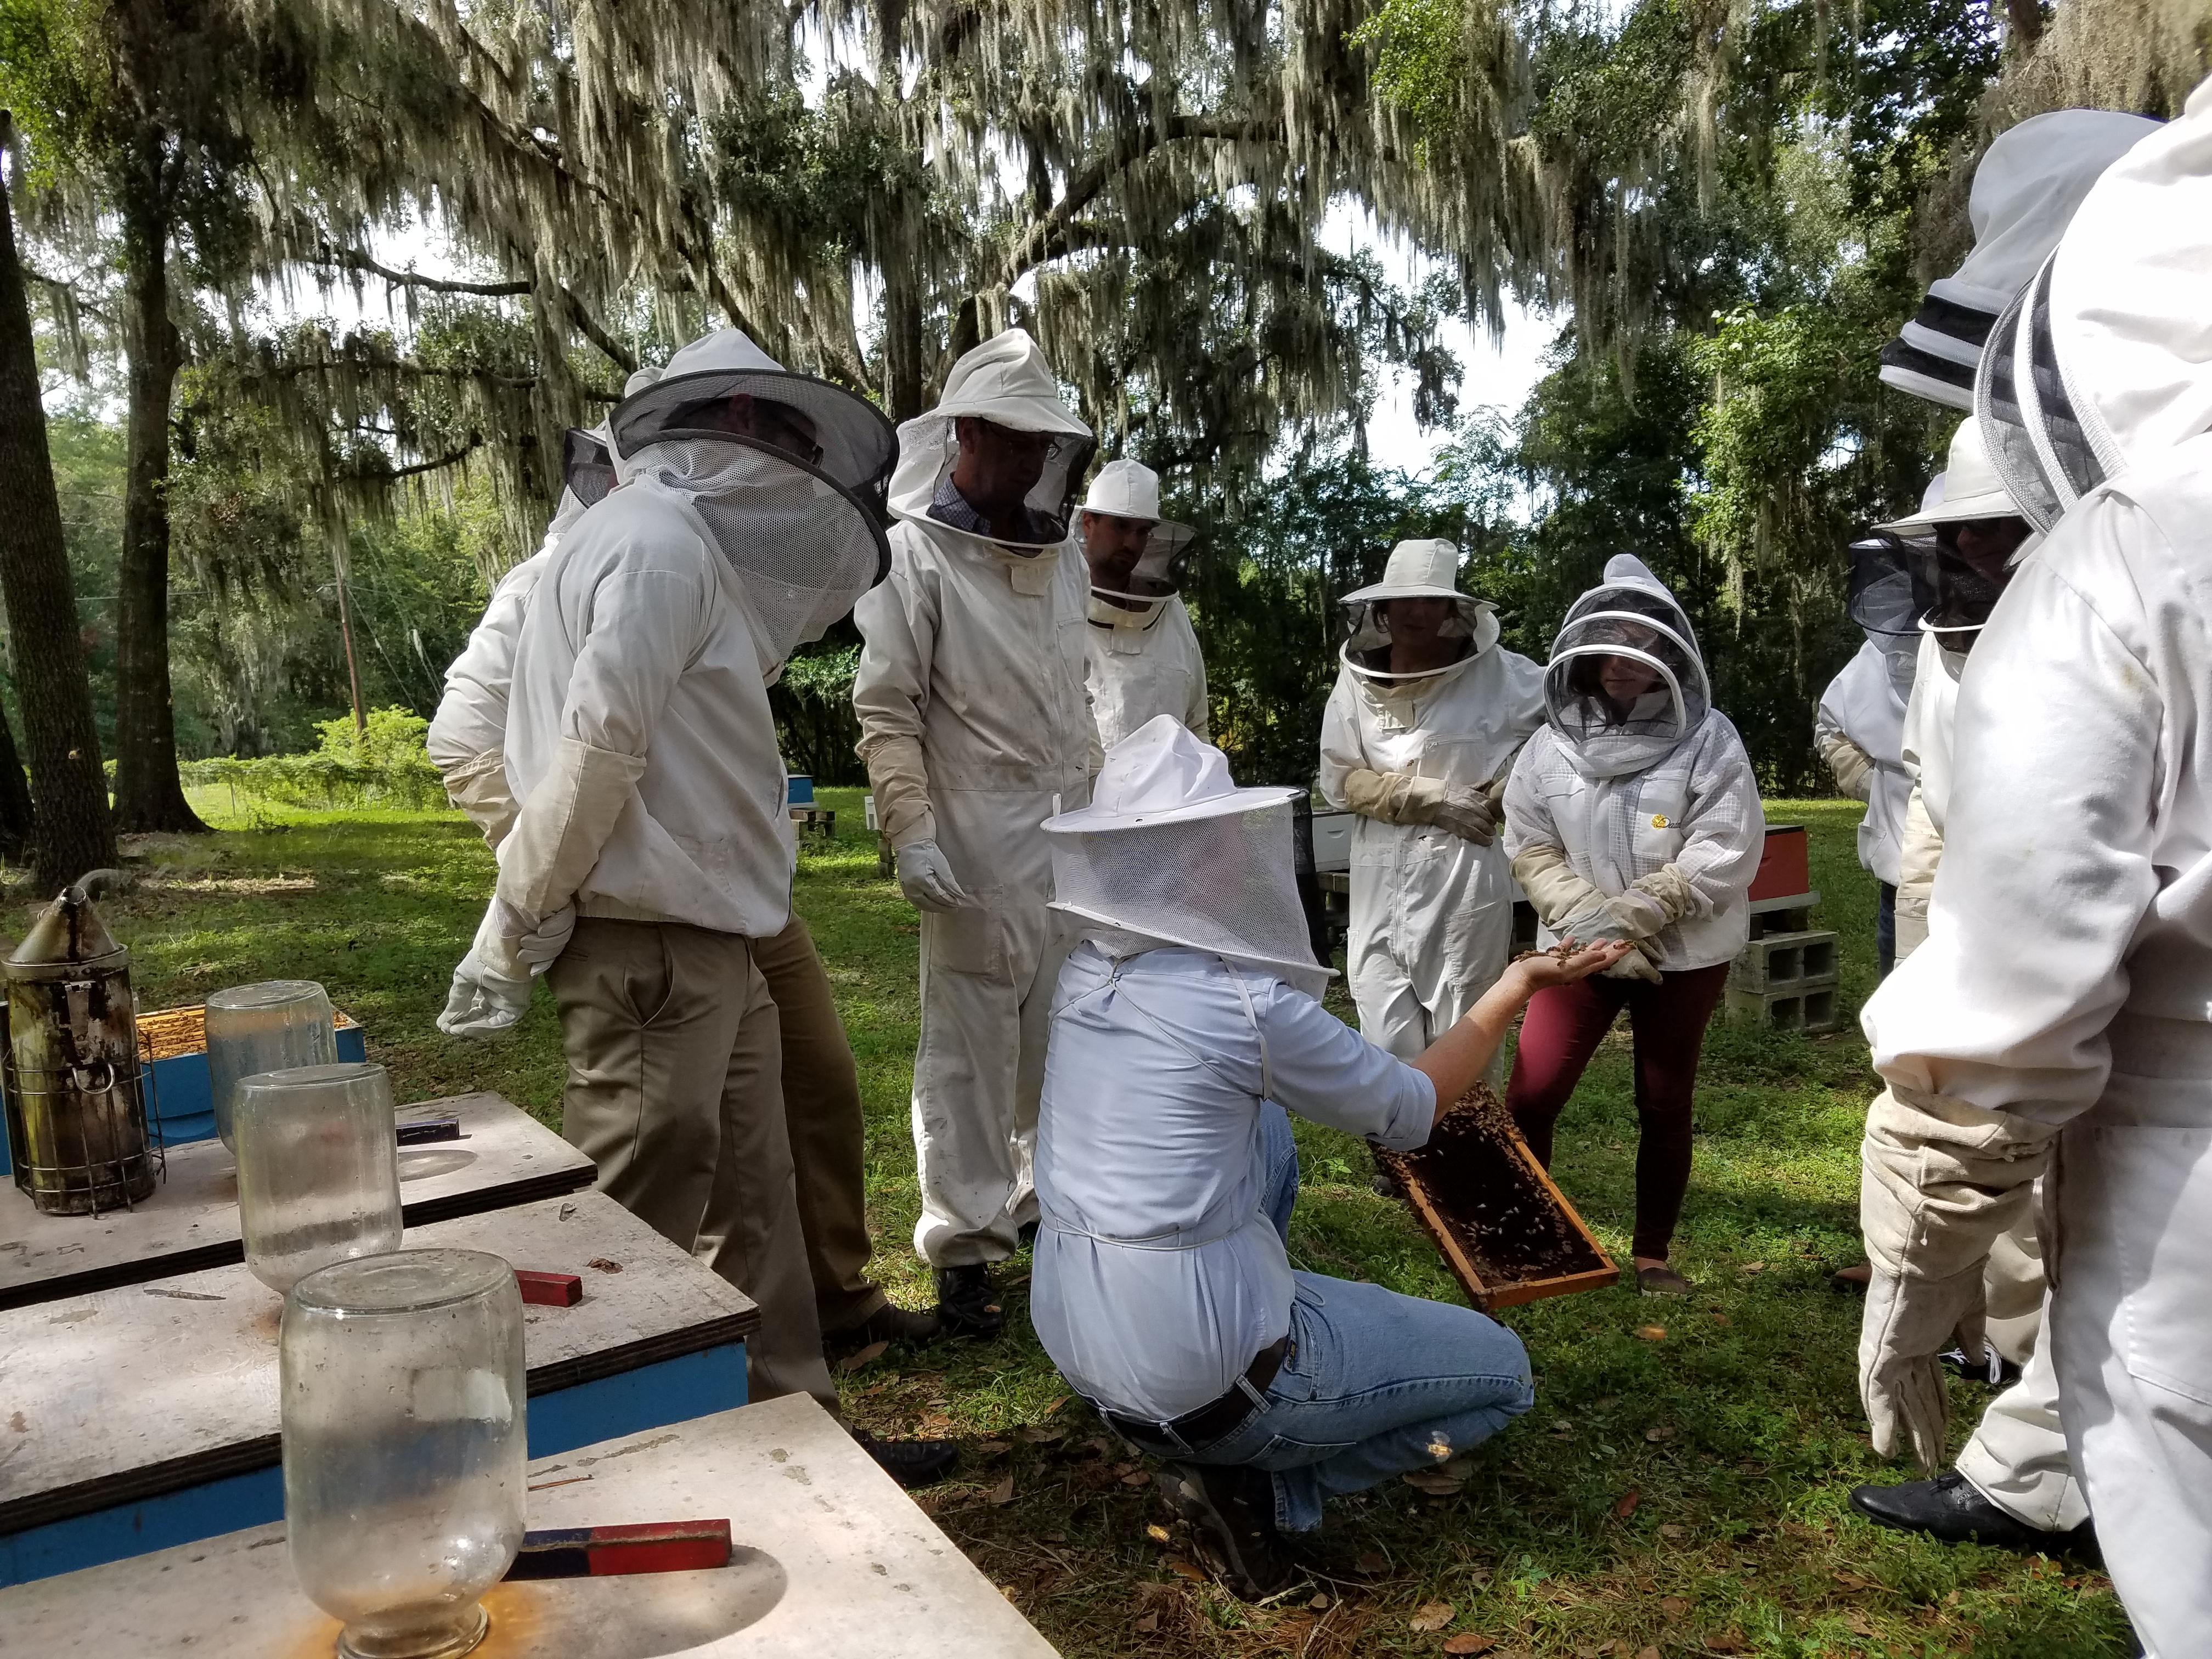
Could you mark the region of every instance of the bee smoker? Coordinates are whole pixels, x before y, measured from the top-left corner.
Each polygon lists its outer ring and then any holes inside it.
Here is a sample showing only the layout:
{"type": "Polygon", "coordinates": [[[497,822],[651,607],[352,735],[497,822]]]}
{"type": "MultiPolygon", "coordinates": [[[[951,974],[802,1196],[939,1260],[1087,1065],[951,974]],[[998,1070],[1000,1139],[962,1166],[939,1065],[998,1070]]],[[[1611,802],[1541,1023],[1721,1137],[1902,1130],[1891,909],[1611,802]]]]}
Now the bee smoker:
{"type": "Polygon", "coordinates": [[[41,914],[20,946],[0,969],[7,987],[7,1129],[16,1182],[40,1212],[81,1215],[126,1207],[151,1195],[161,1170],[161,1153],[149,1134],[126,950],[108,933],[90,902],[89,890],[114,872],[94,872],[68,888],[41,914]]]}

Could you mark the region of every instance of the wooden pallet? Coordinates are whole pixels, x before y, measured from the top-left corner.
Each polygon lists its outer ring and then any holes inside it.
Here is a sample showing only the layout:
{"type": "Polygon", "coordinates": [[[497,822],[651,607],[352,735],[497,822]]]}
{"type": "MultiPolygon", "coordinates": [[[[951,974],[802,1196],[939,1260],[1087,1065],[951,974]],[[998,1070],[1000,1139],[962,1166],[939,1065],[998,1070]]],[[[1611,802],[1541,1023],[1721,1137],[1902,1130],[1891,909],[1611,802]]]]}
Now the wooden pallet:
{"type": "Polygon", "coordinates": [[[1528,1146],[1504,1106],[1486,1085],[1477,1082],[1439,1124],[1428,1146],[1405,1153],[1375,1148],[1376,1158],[1394,1181],[1474,1306],[1484,1311],[1616,1284],[1620,1271],[1528,1146]],[[1455,1209],[1455,1190],[1473,1182],[1481,1190],[1472,1205],[1455,1209]],[[1505,1226],[1498,1223],[1532,1206],[1537,1212],[1534,1225],[1505,1226]],[[1552,1235],[1548,1252],[1541,1247],[1546,1231],[1552,1235]]]}

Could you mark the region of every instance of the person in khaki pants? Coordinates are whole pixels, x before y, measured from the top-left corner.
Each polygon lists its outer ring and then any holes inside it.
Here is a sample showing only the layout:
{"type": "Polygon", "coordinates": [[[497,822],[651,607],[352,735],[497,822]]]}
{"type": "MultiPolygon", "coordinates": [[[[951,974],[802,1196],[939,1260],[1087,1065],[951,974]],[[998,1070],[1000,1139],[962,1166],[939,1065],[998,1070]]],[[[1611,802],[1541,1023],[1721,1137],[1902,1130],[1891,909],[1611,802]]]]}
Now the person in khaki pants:
{"type": "MultiPolygon", "coordinates": [[[[805,1390],[834,1412],[785,1115],[780,1017],[756,953],[791,927],[792,836],[766,687],[795,646],[822,633],[882,571],[886,554],[876,507],[892,454],[888,423],[850,393],[783,372],[733,330],[680,351],[658,382],[621,404],[608,423],[619,486],[569,529],[524,609],[510,685],[502,766],[520,807],[500,850],[499,887],[474,949],[493,976],[514,980],[550,963],[568,1063],[564,1134],[595,1158],[599,1188],[745,1291],[763,1310],[747,1358],[757,1397],[805,1390]]],[[[877,1443],[855,1431],[889,1472],[909,1486],[943,1477],[957,1455],[943,1443],[877,1443]]]]}

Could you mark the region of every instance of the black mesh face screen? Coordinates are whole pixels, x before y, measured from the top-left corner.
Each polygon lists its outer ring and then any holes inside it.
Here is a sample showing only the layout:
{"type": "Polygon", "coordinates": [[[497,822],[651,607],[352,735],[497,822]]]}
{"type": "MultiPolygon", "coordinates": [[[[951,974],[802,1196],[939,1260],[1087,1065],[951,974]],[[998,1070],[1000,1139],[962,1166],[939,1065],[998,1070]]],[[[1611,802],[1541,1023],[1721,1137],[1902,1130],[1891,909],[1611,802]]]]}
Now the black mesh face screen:
{"type": "Polygon", "coordinates": [[[566,488],[588,507],[603,499],[614,485],[615,475],[611,454],[605,446],[587,430],[568,428],[564,437],[563,477],[566,488]]]}

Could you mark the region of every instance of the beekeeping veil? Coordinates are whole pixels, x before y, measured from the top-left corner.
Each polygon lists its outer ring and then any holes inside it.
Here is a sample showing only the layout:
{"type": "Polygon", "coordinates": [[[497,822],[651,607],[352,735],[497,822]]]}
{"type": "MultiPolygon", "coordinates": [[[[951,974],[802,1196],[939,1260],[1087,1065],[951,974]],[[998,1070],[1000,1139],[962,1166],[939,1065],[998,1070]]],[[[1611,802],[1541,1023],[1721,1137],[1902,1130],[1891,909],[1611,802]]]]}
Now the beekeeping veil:
{"type": "Polygon", "coordinates": [[[897,516],[1024,555],[1066,540],[1073,490],[1085,471],[1095,445],[1090,428],[1061,402],[1055,378],[1041,349],[1026,332],[1011,329],[974,348],[954,363],[937,408],[902,425],[897,430],[898,458],[890,491],[890,510],[897,516]],[[956,422],[963,416],[975,417],[1012,431],[1048,434],[1051,443],[1041,475],[1024,497],[1025,530],[1015,537],[999,536],[932,509],[946,490],[961,454],[956,422]]]}
{"type": "Polygon", "coordinates": [[[1975,368],[1995,321],[2057,246],[2075,210],[2102,172],[2160,125],[2148,118],[2111,111],[2070,109],[2031,117],[1996,137],[1976,168],[1967,205],[1976,239],[1973,251],[1954,275],[1933,283],[1919,311],[1881,354],[1881,380],[1903,392],[1961,410],[1972,410],[1975,368]]]}
{"type": "Polygon", "coordinates": [[[1158,715],[1109,750],[1087,806],[1048,818],[1041,827],[1053,837],[1054,908],[1080,919],[1116,955],[1170,944],[1206,951],[1272,973],[1317,998],[1332,975],[1314,957],[1294,872],[1291,801],[1304,792],[1290,787],[1237,788],[1220,750],[1201,741],[1169,714],[1158,715]]]}
{"type": "Polygon", "coordinates": [[[2059,246],[1997,322],[1976,382],[1976,405],[1996,472],[2029,522],[2046,532],[2097,485],[2212,427],[2212,80],[2193,93],[2181,118],[2147,137],[2104,173],[2085,198],[2059,246]]]}
{"type": "Polygon", "coordinates": [[[890,554],[882,520],[884,484],[893,465],[896,441],[890,423],[864,399],[825,381],[786,372],[738,330],[711,334],[677,352],[657,380],[625,398],[609,420],[617,476],[625,483],[648,480],[685,502],[740,579],[764,663],[773,671],[799,645],[817,638],[888,571],[890,554]],[[763,438],[730,431],[721,425],[730,398],[754,398],[757,411],[799,454],[763,438]]]}
{"type": "Polygon", "coordinates": [[[1455,675],[1496,641],[1500,632],[1493,605],[1461,593],[1456,585],[1461,551],[1454,543],[1440,539],[1402,541],[1392,550],[1382,580],[1345,595],[1341,601],[1351,611],[1351,631],[1340,653],[1340,660],[1355,676],[1385,688],[1455,675]],[[1389,672],[1391,636],[1385,602],[1394,599],[1437,598],[1453,601],[1455,611],[1438,630],[1439,636],[1463,638],[1472,642],[1458,659],[1439,668],[1401,675],[1389,672]]]}
{"type": "Polygon", "coordinates": [[[1139,557],[1126,575],[1107,583],[1094,571],[1088,615],[1091,622],[1116,628],[1149,628],[1158,620],[1168,599],[1179,592],[1194,549],[1196,532],[1191,526],[1162,519],[1158,477],[1152,470],[1132,460],[1109,461],[1095,477],[1083,503],[1083,510],[1152,525],[1151,533],[1139,557]]]}
{"type": "Polygon", "coordinates": [[[1890,684],[1901,698],[1909,696],[1916,669],[1922,619],[1936,608],[1938,597],[1931,580],[1936,549],[1931,538],[1923,546],[1890,531],[1878,530],[1851,544],[1847,611],[1883,656],[1890,684]]]}
{"type": "Polygon", "coordinates": [[[1546,675],[1547,717],[1578,771],[1591,778],[1619,776],[1646,769],[1701,726],[1711,709],[1709,685],[1691,623],[1670,591],[1635,556],[1622,554],[1608,560],[1601,583],[1577,599],[1553,645],[1546,675]],[[1625,657],[1644,665],[1659,675],[1659,685],[1639,696],[1626,713],[1617,712],[1599,687],[1602,659],[1625,657]]]}
{"type": "MultiPolygon", "coordinates": [[[[1898,536],[1913,568],[1916,584],[1929,596],[1917,623],[1921,629],[1936,633],[1947,651],[1966,652],[1992,611],[2006,581],[1987,576],[1941,540],[1943,526],[1972,520],[2019,517],[2019,508],[1997,477],[1983,441],[1981,423],[1971,416],[1959,424],[1951,441],[1946,471],[1931,485],[1917,513],[1878,527],[1877,533],[1898,536]]],[[[2033,546],[2033,538],[2014,550],[2008,568],[2014,567],[2033,546]]]]}

